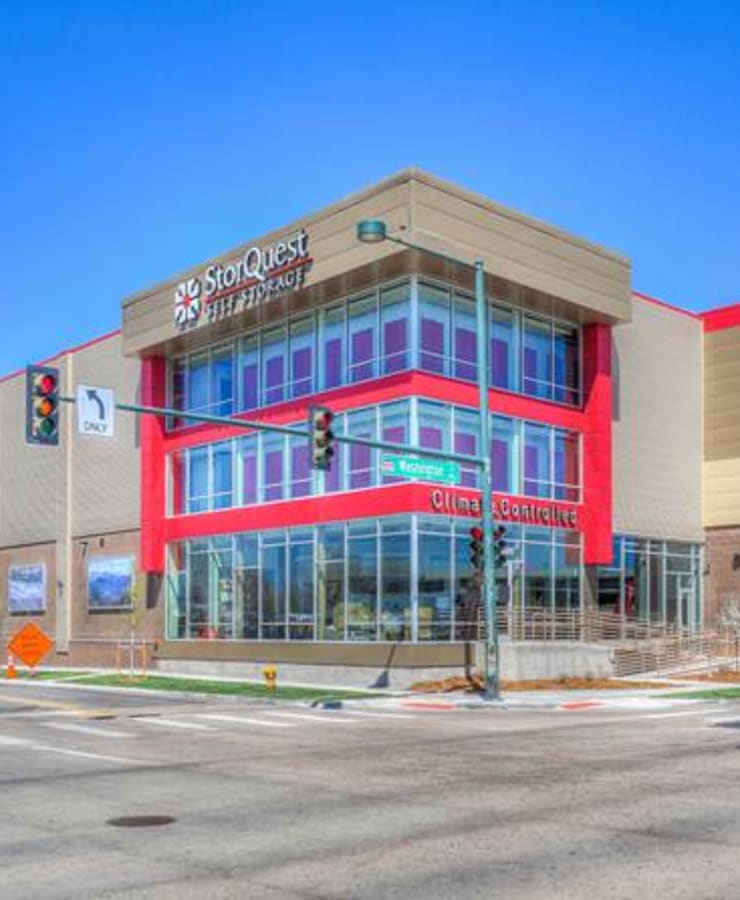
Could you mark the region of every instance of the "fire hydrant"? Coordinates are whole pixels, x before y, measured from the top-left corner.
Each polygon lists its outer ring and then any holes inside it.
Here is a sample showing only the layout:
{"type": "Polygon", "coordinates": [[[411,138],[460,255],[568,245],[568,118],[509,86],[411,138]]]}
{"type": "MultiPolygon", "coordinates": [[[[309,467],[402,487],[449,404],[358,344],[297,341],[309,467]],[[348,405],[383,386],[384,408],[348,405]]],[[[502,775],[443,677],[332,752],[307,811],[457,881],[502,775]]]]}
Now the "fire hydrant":
{"type": "Polygon", "coordinates": [[[267,663],[262,670],[265,681],[266,687],[269,690],[275,690],[277,686],[277,668],[272,664],[267,663]]]}

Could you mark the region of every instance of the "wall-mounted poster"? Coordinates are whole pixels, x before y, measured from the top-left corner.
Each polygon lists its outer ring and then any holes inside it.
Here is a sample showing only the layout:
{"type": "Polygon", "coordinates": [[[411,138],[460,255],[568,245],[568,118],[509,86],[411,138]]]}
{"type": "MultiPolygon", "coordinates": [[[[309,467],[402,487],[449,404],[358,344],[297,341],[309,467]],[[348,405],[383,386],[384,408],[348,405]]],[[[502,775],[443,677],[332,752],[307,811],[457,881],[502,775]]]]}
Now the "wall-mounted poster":
{"type": "Polygon", "coordinates": [[[111,556],[93,556],[88,559],[87,576],[88,605],[90,609],[126,609],[131,607],[131,602],[133,581],[134,559],[130,556],[115,557],[111,556]]]}
{"type": "Polygon", "coordinates": [[[8,572],[8,612],[12,614],[17,613],[43,613],[46,608],[46,566],[42,564],[34,564],[32,565],[18,565],[10,566],[8,572]]]}

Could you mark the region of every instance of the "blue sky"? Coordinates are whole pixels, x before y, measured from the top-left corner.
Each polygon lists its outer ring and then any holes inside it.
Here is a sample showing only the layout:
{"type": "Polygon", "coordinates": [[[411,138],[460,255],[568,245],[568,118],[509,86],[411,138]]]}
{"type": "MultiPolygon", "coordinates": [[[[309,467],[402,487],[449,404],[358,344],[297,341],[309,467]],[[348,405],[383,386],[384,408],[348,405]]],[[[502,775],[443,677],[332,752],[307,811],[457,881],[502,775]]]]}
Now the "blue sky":
{"type": "Polygon", "coordinates": [[[0,258],[4,279],[0,375],[120,327],[120,299],[262,232],[277,227],[412,164],[630,256],[635,289],[687,308],[704,309],[740,300],[740,2],[528,2],[301,2],[171,2],[123,0],[5,0],[0,6],[4,51],[0,58],[0,180],[3,203],[0,258]]]}

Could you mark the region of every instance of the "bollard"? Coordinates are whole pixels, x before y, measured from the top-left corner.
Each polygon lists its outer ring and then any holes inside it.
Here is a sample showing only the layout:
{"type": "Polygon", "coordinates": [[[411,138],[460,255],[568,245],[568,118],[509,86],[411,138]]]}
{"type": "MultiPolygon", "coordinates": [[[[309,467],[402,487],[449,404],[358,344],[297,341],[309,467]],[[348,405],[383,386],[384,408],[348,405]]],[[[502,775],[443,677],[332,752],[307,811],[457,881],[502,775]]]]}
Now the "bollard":
{"type": "Polygon", "coordinates": [[[262,671],[266,687],[270,691],[274,691],[277,686],[277,668],[272,664],[266,664],[262,671]]]}

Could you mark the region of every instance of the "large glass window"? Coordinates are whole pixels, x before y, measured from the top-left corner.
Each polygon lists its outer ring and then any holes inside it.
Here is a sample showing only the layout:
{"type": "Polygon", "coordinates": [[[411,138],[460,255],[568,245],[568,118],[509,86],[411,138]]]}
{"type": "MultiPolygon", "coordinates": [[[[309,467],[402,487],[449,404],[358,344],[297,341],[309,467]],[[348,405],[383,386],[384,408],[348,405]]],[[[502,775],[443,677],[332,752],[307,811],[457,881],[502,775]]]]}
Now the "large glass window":
{"type": "Polygon", "coordinates": [[[554,430],[554,495],[555,499],[577,502],[580,500],[579,441],[578,433],[559,430],[554,430]]]}
{"type": "Polygon", "coordinates": [[[410,301],[409,286],[405,284],[398,287],[383,291],[381,295],[382,360],[382,374],[389,374],[409,368],[410,340],[410,301]]]}
{"type": "MultiPolygon", "coordinates": [[[[191,539],[168,548],[168,637],[214,639],[419,642],[479,640],[484,632],[485,618],[469,555],[470,519],[441,516],[403,516],[308,527],[191,539]]],[[[575,638],[572,619],[551,614],[580,608],[580,535],[567,531],[506,523],[506,560],[495,568],[498,619],[512,638],[575,638]]],[[[695,577],[697,560],[692,545],[670,546],[653,542],[663,565],[655,569],[665,581],[672,575],[675,583],[666,585],[668,608],[680,616],[682,580],[695,577]]]]}
{"type": "Polygon", "coordinates": [[[286,399],[286,359],[287,355],[286,340],[286,334],[284,329],[277,329],[268,332],[264,335],[262,345],[262,369],[263,405],[269,405],[280,402],[286,399]]]}
{"type": "Polygon", "coordinates": [[[209,453],[208,446],[192,449],[188,455],[187,509],[188,513],[196,513],[208,510],[209,502],[209,453]]]}
{"type": "MultiPolygon", "coordinates": [[[[453,418],[453,452],[473,456],[478,456],[479,426],[478,414],[455,407],[453,418]]],[[[461,485],[467,487],[476,487],[478,483],[478,468],[474,465],[461,464],[461,485]]]]}
{"type": "Polygon", "coordinates": [[[291,324],[290,331],[291,388],[291,397],[305,396],[314,392],[314,327],[312,317],[307,317],[291,324]]]}
{"type": "Polygon", "coordinates": [[[419,305],[419,364],[421,369],[440,374],[446,374],[449,357],[450,301],[448,291],[421,282],[418,287],[419,305]]]}
{"type": "Polygon", "coordinates": [[[214,509],[221,509],[233,506],[233,469],[232,450],[233,444],[229,442],[223,442],[213,446],[212,450],[213,456],[213,477],[212,504],[214,509]]]}
{"type": "Polygon", "coordinates": [[[552,397],[552,348],[551,327],[550,323],[525,314],[524,319],[523,350],[523,392],[534,396],[548,399],[552,397]]]}
{"type": "Polygon", "coordinates": [[[524,422],[524,452],[523,456],[524,494],[537,497],[551,497],[551,490],[550,439],[552,431],[549,427],[529,422],[524,422]]]}
{"type": "MultiPolygon", "coordinates": [[[[370,487],[375,483],[375,474],[377,467],[375,463],[377,452],[366,446],[350,444],[347,451],[348,460],[347,473],[347,488],[351,490],[370,487]]],[[[376,431],[376,409],[370,409],[347,414],[347,433],[351,437],[374,439],[376,431]]]]}
{"type": "Polygon", "coordinates": [[[477,336],[475,303],[473,299],[455,293],[453,300],[453,358],[452,375],[456,378],[475,382],[477,378],[477,336]]]}
{"type": "Polygon", "coordinates": [[[376,639],[377,625],[378,565],[378,543],[374,524],[357,523],[349,525],[347,546],[348,558],[348,583],[347,624],[347,640],[372,641],[376,639]]]}
{"type": "Polygon", "coordinates": [[[520,356],[519,345],[519,315],[515,310],[494,306],[492,310],[491,327],[490,376],[491,384],[495,387],[512,391],[519,391],[519,360],[520,356]]]}
{"type": "MultiPolygon", "coordinates": [[[[474,298],[446,286],[419,280],[415,292],[409,279],[369,292],[275,325],[267,326],[227,343],[172,360],[169,370],[169,404],[177,410],[229,415],[234,411],[253,409],[417,367],[422,370],[475,383],[477,379],[477,320],[474,298]]],[[[580,330],[576,325],[512,309],[498,302],[490,305],[490,380],[493,387],[572,405],[580,403],[580,330]]],[[[168,420],[168,427],[181,427],[191,422],[175,414],[168,420]]]]}
{"type": "Polygon", "coordinates": [[[265,433],[262,440],[263,454],[264,501],[273,501],[283,499],[285,478],[284,467],[284,438],[278,434],[265,433]]]}
{"type": "Polygon", "coordinates": [[[349,351],[350,355],[349,370],[349,382],[356,382],[375,377],[377,373],[377,336],[376,332],[377,318],[377,303],[374,295],[366,298],[361,298],[350,302],[348,309],[349,323],[349,351]]]}
{"type": "Polygon", "coordinates": [[[502,493],[519,493],[519,467],[521,422],[499,416],[493,416],[493,422],[491,452],[491,474],[493,490],[502,493]]]}
{"type": "Polygon", "coordinates": [[[325,311],[322,324],[321,341],[322,352],[320,358],[323,368],[322,388],[329,389],[338,387],[345,383],[346,360],[345,337],[346,318],[344,305],[337,307],[333,307],[325,311]]]}

